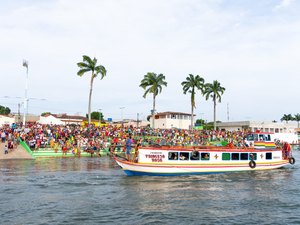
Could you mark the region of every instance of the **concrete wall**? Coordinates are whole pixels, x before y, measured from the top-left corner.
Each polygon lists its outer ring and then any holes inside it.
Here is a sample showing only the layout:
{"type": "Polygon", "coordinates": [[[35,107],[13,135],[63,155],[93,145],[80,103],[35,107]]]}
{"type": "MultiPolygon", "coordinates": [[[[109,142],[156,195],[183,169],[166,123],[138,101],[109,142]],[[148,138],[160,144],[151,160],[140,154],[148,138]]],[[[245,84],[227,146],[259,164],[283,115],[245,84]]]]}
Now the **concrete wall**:
{"type": "Polygon", "coordinates": [[[66,124],[62,121],[56,118],[51,115],[49,116],[45,116],[47,117],[41,116],[40,115],[40,120],[38,121],[37,122],[41,124],[49,124],[58,125],[62,125],[66,124]]]}
{"type": "Polygon", "coordinates": [[[241,130],[244,129],[249,129],[254,132],[258,130],[262,132],[279,133],[294,133],[296,128],[297,128],[297,123],[289,122],[291,123],[279,122],[275,122],[277,123],[265,121],[239,121],[237,122],[229,122],[217,123],[217,127],[220,129],[225,129],[231,131],[241,130]]]}
{"type": "MultiPolygon", "coordinates": [[[[191,120],[187,119],[188,120],[182,119],[177,119],[165,118],[163,119],[155,119],[155,128],[164,129],[176,128],[183,129],[189,129],[191,124],[191,120]]],[[[152,125],[152,121],[150,118],[150,125],[152,125]]]]}
{"type": "Polygon", "coordinates": [[[13,117],[9,117],[2,115],[0,115],[0,127],[6,124],[12,125],[10,124],[15,123],[15,118],[13,117]]]}

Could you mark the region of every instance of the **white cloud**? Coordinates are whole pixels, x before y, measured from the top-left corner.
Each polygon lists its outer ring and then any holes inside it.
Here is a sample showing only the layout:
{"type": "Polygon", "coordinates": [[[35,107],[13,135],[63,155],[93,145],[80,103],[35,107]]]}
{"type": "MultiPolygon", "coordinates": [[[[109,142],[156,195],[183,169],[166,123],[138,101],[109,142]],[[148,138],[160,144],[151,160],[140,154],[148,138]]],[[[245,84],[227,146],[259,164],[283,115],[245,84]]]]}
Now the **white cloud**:
{"type": "MultiPolygon", "coordinates": [[[[240,5],[225,3],[228,1],[139,1],[131,0],[119,1],[115,0],[105,1],[63,1],[34,1],[21,4],[9,5],[0,11],[0,19],[5,22],[0,25],[1,38],[0,49],[0,77],[6,85],[0,89],[0,96],[24,96],[24,69],[21,65],[23,58],[29,59],[29,73],[30,77],[29,92],[31,97],[48,98],[47,104],[36,101],[30,104],[32,112],[39,113],[45,111],[74,113],[79,112],[85,113],[87,109],[89,74],[82,77],[76,76],[77,68],[76,63],[81,60],[84,53],[96,57],[108,70],[107,78],[95,80],[92,105],[94,109],[102,108],[105,116],[120,117],[120,107],[125,106],[124,116],[135,118],[138,112],[147,115],[152,107],[151,97],[142,98],[143,91],[139,86],[139,82],[147,72],[165,73],[168,85],[157,98],[157,111],[190,111],[189,96],[183,95],[180,83],[191,73],[202,75],[208,83],[218,79],[226,89],[222,103],[218,105],[218,115],[220,120],[226,120],[226,106],[229,101],[232,118],[243,119],[251,115],[252,119],[278,119],[284,113],[298,113],[295,104],[300,93],[297,87],[299,71],[298,60],[300,56],[300,18],[298,14],[299,4],[293,2],[293,10],[286,6],[286,12],[277,13],[269,12],[269,5],[240,5]],[[263,95],[265,100],[260,100],[263,95]]],[[[196,99],[197,105],[197,113],[204,112],[205,119],[212,120],[212,101],[206,102],[198,95],[196,99]]],[[[15,104],[9,106],[16,110],[15,104]]]]}
{"type": "Polygon", "coordinates": [[[277,10],[278,10],[288,7],[295,1],[293,0],[281,0],[281,2],[279,4],[274,7],[275,12],[277,10]]]}

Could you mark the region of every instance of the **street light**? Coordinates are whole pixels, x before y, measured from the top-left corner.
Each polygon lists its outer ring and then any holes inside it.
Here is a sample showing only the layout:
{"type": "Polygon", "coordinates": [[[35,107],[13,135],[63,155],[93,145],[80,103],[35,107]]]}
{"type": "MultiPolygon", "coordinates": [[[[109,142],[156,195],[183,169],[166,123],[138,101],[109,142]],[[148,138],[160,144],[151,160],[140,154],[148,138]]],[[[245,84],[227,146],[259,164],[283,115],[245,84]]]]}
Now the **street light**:
{"type": "Polygon", "coordinates": [[[137,129],[139,126],[139,122],[141,122],[143,121],[139,119],[142,114],[143,116],[143,113],[137,113],[137,129]]]}
{"type": "Polygon", "coordinates": [[[199,113],[200,117],[200,122],[202,126],[204,124],[201,122],[204,122],[204,121],[202,118],[205,113],[199,113]],[[203,120],[203,121],[202,121],[202,120],[203,120]]]}
{"type": "MultiPolygon", "coordinates": [[[[24,105],[24,101],[22,102],[18,102],[18,122],[21,122],[21,118],[20,111],[22,105],[24,105]]],[[[26,99],[27,105],[27,114],[28,112],[28,108],[29,108],[28,106],[29,100],[36,100],[45,101],[48,99],[41,98],[43,99],[39,98],[28,98],[26,99]]],[[[11,99],[22,99],[22,97],[16,96],[4,96],[0,97],[0,98],[11,99]]],[[[25,115],[25,111],[24,109],[24,113],[25,115]]]]}
{"type": "Polygon", "coordinates": [[[123,109],[125,109],[125,107],[120,107],[121,113],[121,122],[123,126],[123,109]]]}
{"type": "Polygon", "coordinates": [[[28,101],[27,97],[28,91],[28,61],[24,60],[23,61],[23,66],[26,67],[26,74],[25,89],[24,107],[24,111],[23,124],[24,128],[26,124],[25,125],[26,121],[26,117],[28,108],[27,104],[28,106],[28,101]]]}

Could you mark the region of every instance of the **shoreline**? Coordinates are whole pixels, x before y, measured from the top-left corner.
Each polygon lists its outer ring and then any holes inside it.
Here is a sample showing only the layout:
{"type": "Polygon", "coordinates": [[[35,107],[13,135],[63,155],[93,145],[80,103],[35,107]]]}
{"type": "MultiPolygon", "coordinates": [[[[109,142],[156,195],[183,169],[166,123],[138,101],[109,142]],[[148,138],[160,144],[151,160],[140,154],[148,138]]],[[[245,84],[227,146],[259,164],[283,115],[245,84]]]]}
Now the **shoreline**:
{"type": "Polygon", "coordinates": [[[10,148],[8,154],[4,154],[4,147],[6,143],[7,145],[7,141],[4,143],[0,142],[0,160],[15,159],[31,159],[29,160],[35,159],[20,145],[19,145],[15,148],[11,150],[10,148]]]}

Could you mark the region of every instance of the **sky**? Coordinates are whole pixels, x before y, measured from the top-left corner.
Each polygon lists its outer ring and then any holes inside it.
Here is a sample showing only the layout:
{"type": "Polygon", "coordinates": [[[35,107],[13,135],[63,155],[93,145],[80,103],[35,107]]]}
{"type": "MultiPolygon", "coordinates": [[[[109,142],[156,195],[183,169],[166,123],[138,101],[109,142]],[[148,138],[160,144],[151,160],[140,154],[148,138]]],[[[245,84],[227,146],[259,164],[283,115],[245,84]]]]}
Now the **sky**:
{"type": "MultiPolygon", "coordinates": [[[[181,84],[189,74],[199,75],[204,78],[206,83],[212,83],[215,79],[226,89],[221,100],[217,105],[217,121],[242,121],[246,120],[265,121],[280,120],[283,114],[300,114],[300,1],[294,0],[134,0],[0,0],[0,105],[8,107],[14,112],[18,112],[18,103],[22,102],[25,94],[26,68],[21,65],[24,59],[28,61],[28,81],[29,113],[38,114],[43,112],[64,113],[71,115],[83,115],[87,114],[90,74],[77,77],[77,62],[82,61],[83,54],[97,58],[99,64],[105,66],[108,74],[102,80],[98,76],[94,81],[92,101],[92,111],[101,110],[105,118],[111,118],[115,121],[122,119],[146,119],[152,108],[152,95],[143,98],[144,91],[139,85],[144,76],[148,72],[165,74],[167,85],[156,98],[156,112],[169,111],[191,113],[190,94],[184,95],[181,84]]],[[[200,92],[196,92],[196,117],[213,122],[213,103],[210,98],[207,102],[200,92]]]]}

